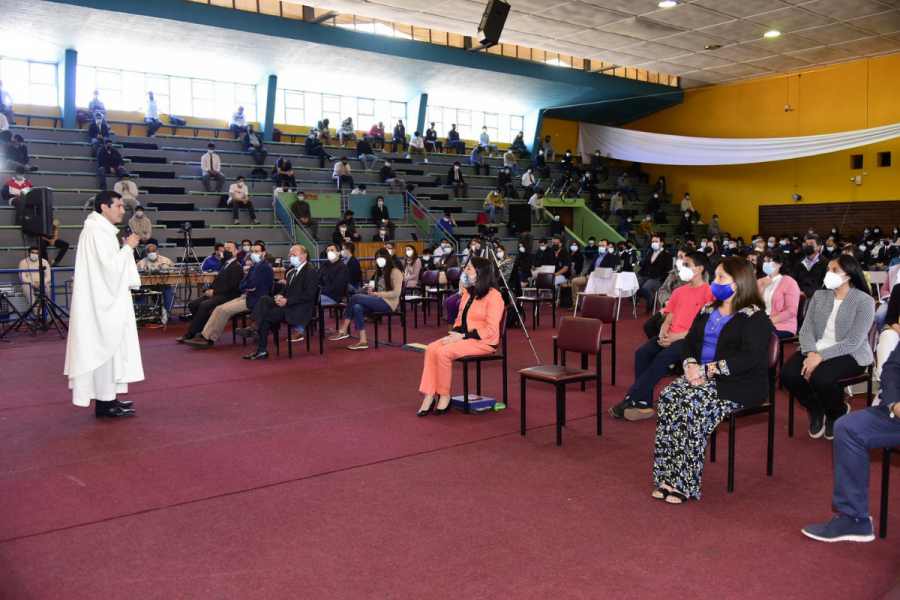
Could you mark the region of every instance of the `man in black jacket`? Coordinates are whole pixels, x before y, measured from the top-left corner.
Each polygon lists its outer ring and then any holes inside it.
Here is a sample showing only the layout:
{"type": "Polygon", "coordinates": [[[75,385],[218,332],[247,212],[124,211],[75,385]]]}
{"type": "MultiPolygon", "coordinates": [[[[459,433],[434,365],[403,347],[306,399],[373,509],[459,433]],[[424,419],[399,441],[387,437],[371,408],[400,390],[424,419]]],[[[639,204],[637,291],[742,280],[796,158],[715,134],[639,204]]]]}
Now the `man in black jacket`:
{"type": "Polygon", "coordinates": [[[405,127],[402,120],[398,120],[397,125],[393,128],[392,143],[392,148],[391,152],[397,152],[397,145],[401,143],[403,151],[406,151],[408,147],[408,143],[405,132],[405,127]]]}
{"type": "Polygon", "coordinates": [[[119,152],[113,146],[113,142],[108,137],[105,141],[104,149],[98,153],[98,182],[101,190],[106,190],[106,177],[111,174],[121,176],[126,173],[123,160],[119,152]]]}
{"type": "MultiPolygon", "coordinates": [[[[376,199],[376,203],[371,210],[371,219],[374,224],[379,227],[384,226],[387,228],[390,240],[395,238],[395,225],[390,218],[389,212],[382,196],[378,196],[376,199]]],[[[373,237],[373,241],[380,241],[375,239],[373,237]]]]}
{"type": "Polygon", "coordinates": [[[244,152],[248,153],[253,157],[254,161],[257,165],[263,165],[268,153],[267,149],[263,145],[262,140],[254,130],[253,126],[248,124],[247,129],[243,136],[242,141],[244,152]]]}
{"type": "Polygon", "coordinates": [[[671,254],[664,248],[664,240],[662,236],[654,235],[651,239],[651,247],[646,253],[638,275],[638,283],[640,287],[638,294],[644,297],[646,301],[646,314],[651,314],[653,307],[654,299],[653,292],[661,286],[673,264],[671,254]]]}
{"type": "Polygon", "coordinates": [[[244,274],[241,262],[236,259],[237,250],[235,242],[228,241],[224,244],[223,266],[204,294],[190,301],[188,306],[193,316],[190,327],[184,335],[176,339],[177,343],[182,343],[193,338],[203,330],[213,310],[220,305],[235,299],[240,295],[239,286],[244,274]]]}
{"type": "Polygon", "coordinates": [[[512,175],[508,166],[504,166],[498,173],[497,178],[497,186],[501,189],[504,196],[513,199],[519,199],[519,196],[515,189],[515,185],[512,179],[512,175]]]}
{"type": "Polygon", "coordinates": [[[457,155],[462,155],[465,151],[465,143],[461,140],[455,124],[452,124],[450,130],[447,135],[448,145],[450,148],[455,149],[457,155]]]}
{"type": "Polygon", "coordinates": [[[386,158],[383,167],[378,171],[382,182],[389,184],[390,193],[394,194],[395,188],[398,187],[401,193],[405,190],[405,181],[399,178],[394,171],[392,167],[392,161],[386,158]]]}
{"type": "Polygon", "coordinates": [[[88,136],[92,146],[92,156],[96,156],[101,147],[110,136],[110,132],[109,127],[102,114],[96,113],[88,129],[88,136]]]}
{"type": "Polygon", "coordinates": [[[347,266],[348,281],[350,285],[354,290],[359,288],[362,276],[362,271],[359,261],[355,256],[355,245],[351,242],[345,242],[341,248],[341,261],[347,266]]]}
{"type": "Polygon", "coordinates": [[[468,184],[466,183],[464,175],[461,169],[461,164],[459,161],[455,161],[452,167],[448,171],[446,182],[446,185],[450,186],[454,189],[454,194],[457,199],[461,197],[467,197],[468,193],[468,184]]]}
{"type": "Polygon", "coordinates": [[[341,302],[345,295],[348,282],[348,266],[341,261],[340,246],[332,243],[328,245],[326,252],[327,262],[321,264],[318,273],[319,284],[322,290],[321,303],[323,307],[341,302]]]}
{"type": "Polygon", "coordinates": [[[810,300],[814,292],[822,288],[827,269],[828,261],[822,254],[822,244],[821,239],[817,234],[806,235],[802,249],[804,258],[796,261],[793,267],[792,276],[797,282],[800,289],[810,300]]]}
{"type": "Polygon", "coordinates": [[[38,167],[31,165],[27,147],[24,143],[24,139],[21,135],[17,134],[13,136],[12,143],[7,145],[5,149],[6,168],[11,171],[15,171],[16,167],[21,166],[28,172],[38,171],[38,167]]]}
{"type": "Polygon", "coordinates": [[[357,152],[358,158],[362,164],[363,170],[368,171],[372,170],[377,163],[378,160],[370,143],[367,133],[363,133],[361,139],[357,140],[357,152]]]}
{"type": "Polygon", "coordinates": [[[556,256],[553,251],[549,248],[549,241],[545,238],[541,238],[539,241],[539,248],[535,253],[533,264],[533,268],[536,269],[542,266],[555,265],[556,261],[556,256]]]}
{"type": "Polygon", "coordinates": [[[240,336],[255,339],[258,347],[242,358],[249,360],[268,359],[267,346],[268,334],[272,325],[285,321],[292,326],[306,326],[315,314],[318,289],[318,275],[309,261],[308,249],[296,244],[290,251],[292,269],[286,274],[282,292],[274,296],[262,296],[250,314],[253,325],[247,328],[241,328],[235,331],[240,336]]]}
{"type": "Polygon", "coordinates": [[[306,155],[315,156],[319,158],[319,164],[320,168],[324,168],[326,159],[333,162],[335,159],[326,152],[321,142],[318,138],[315,133],[310,133],[304,143],[306,155]]]}

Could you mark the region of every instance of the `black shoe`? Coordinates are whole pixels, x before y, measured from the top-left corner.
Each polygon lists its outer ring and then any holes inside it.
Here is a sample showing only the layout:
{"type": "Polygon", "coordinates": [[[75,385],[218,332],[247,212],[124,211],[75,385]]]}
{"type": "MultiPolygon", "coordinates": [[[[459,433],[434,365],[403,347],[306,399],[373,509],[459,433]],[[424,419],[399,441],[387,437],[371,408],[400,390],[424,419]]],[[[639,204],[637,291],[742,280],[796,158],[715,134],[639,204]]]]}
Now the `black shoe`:
{"type": "Polygon", "coordinates": [[[195,339],[193,338],[195,337],[187,333],[185,333],[185,334],[175,340],[177,343],[181,343],[182,344],[189,340],[195,339]]]}
{"type": "Polygon", "coordinates": [[[245,360],[250,360],[269,359],[268,351],[260,351],[258,348],[253,350],[250,354],[242,356],[245,360]]]}
{"type": "Polygon", "coordinates": [[[124,401],[114,400],[115,404],[122,408],[129,408],[133,405],[133,401],[124,401]]]}
{"type": "Polygon", "coordinates": [[[256,329],[252,327],[246,328],[239,328],[235,330],[236,335],[246,338],[255,339],[253,340],[259,339],[260,335],[256,329]]]}
{"type": "Polygon", "coordinates": [[[825,413],[819,413],[821,414],[810,415],[809,436],[815,439],[821,437],[825,432],[826,427],[825,422],[825,413]]]}
{"type": "Polygon", "coordinates": [[[614,406],[609,409],[608,413],[612,416],[619,419],[624,418],[625,414],[625,410],[630,408],[634,408],[636,405],[635,401],[630,398],[626,396],[626,398],[620,403],[614,406]]]}
{"type": "MultiPolygon", "coordinates": [[[[832,440],[834,436],[834,427],[836,422],[840,417],[834,419],[826,418],[825,429],[824,435],[825,439],[832,440]]],[[[845,406],[844,415],[849,413],[851,408],[849,404],[845,402],[844,405],[845,406]]]]}
{"type": "Polygon", "coordinates": [[[436,403],[436,399],[433,399],[433,400],[428,409],[426,410],[420,410],[416,413],[418,417],[423,417],[427,415],[435,409],[436,403]]]}
{"type": "Polygon", "coordinates": [[[134,409],[120,407],[115,401],[96,401],[95,412],[95,417],[108,417],[112,418],[132,416],[136,414],[134,409]]]}
{"type": "Polygon", "coordinates": [[[433,412],[434,412],[434,415],[442,415],[448,412],[450,409],[452,405],[452,397],[444,409],[435,408],[433,412]]]}
{"type": "Polygon", "coordinates": [[[185,344],[194,348],[200,349],[204,349],[212,347],[214,345],[214,341],[206,339],[201,333],[194,338],[184,341],[185,344]]]}

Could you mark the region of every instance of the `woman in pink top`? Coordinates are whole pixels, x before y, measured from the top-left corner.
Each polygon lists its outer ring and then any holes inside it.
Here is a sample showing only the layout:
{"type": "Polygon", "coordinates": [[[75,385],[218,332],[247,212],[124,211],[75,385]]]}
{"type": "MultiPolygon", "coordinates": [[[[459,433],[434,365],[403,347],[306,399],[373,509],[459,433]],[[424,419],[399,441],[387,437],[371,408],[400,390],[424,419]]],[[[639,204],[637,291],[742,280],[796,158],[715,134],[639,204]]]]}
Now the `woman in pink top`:
{"type": "Polygon", "coordinates": [[[768,251],[764,254],[762,267],[765,275],[758,279],[758,285],[765,301],[765,309],[773,324],[773,330],[780,339],[795,336],[798,330],[798,324],[797,319],[799,300],[801,292],[797,283],[791,276],[782,273],[785,258],[783,253],[768,251]]]}

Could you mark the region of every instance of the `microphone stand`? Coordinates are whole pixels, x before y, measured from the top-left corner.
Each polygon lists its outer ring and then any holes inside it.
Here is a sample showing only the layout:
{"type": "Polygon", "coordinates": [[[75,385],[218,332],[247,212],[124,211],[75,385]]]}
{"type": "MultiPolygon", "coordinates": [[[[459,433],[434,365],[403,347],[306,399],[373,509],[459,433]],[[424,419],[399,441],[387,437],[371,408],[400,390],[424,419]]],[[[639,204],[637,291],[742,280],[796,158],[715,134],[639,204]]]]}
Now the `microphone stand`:
{"type": "Polygon", "coordinates": [[[539,366],[542,365],[535,348],[521,313],[518,308],[515,296],[512,294],[512,290],[500,267],[500,263],[495,251],[491,238],[485,238],[485,244],[487,251],[495,266],[498,274],[504,285],[512,296],[512,300],[511,304],[528,342],[537,361],[539,366]]]}

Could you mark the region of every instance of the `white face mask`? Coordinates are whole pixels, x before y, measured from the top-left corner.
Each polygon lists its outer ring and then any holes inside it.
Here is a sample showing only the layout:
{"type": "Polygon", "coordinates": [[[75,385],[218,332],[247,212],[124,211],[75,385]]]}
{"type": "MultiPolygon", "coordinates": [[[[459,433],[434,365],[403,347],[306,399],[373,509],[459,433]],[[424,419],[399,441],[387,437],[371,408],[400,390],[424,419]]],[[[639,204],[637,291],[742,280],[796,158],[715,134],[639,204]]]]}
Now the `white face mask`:
{"type": "Polygon", "coordinates": [[[291,256],[290,259],[291,264],[295,267],[299,267],[301,264],[301,260],[300,258],[295,256],[291,256]]]}
{"type": "Polygon", "coordinates": [[[143,219],[144,217],[144,213],[142,212],[137,212],[136,211],[135,216],[137,219],[143,219]]]}
{"type": "Polygon", "coordinates": [[[346,258],[347,256],[347,255],[346,251],[342,250],[340,253],[341,258],[346,258]]]}
{"type": "Polygon", "coordinates": [[[407,250],[406,251],[406,256],[408,257],[412,257],[414,252],[413,250],[409,249],[407,250]]]}
{"type": "Polygon", "coordinates": [[[845,281],[842,276],[836,273],[832,272],[827,272],[824,278],[824,283],[826,288],[830,290],[836,289],[842,285],[845,281]]]}
{"type": "Polygon", "coordinates": [[[29,260],[31,260],[33,262],[37,262],[38,258],[38,255],[36,254],[30,254],[29,256],[29,260]]]}
{"type": "Polygon", "coordinates": [[[525,250],[524,246],[519,246],[519,251],[520,253],[525,252],[525,250]]]}
{"type": "Polygon", "coordinates": [[[214,152],[214,150],[212,149],[208,149],[208,153],[210,154],[213,154],[214,152]]]}
{"type": "Polygon", "coordinates": [[[385,237],[387,234],[386,230],[382,230],[379,232],[381,237],[385,237]]]}
{"type": "Polygon", "coordinates": [[[683,259],[677,259],[675,263],[676,269],[680,271],[680,269],[684,266],[684,262],[683,259]]]}
{"type": "Polygon", "coordinates": [[[384,206],[383,205],[383,202],[379,202],[376,204],[380,207],[384,206]]]}
{"type": "Polygon", "coordinates": [[[692,269],[686,266],[679,267],[678,273],[679,277],[682,281],[687,282],[694,278],[694,273],[692,269]]]}
{"type": "Polygon", "coordinates": [[[503,259],[505,255],[505,253],[501,251],[498,251],[497,254],[498,259],[503,259]]]}
{"type": "Polygon", "coordinates": [[[243,187],[244,183],[243,181],[239,181],[238,180],[237,185],[239,188],[243,187]]]}
{"type": "Polygon", "coordinates": [[[381,257],[380,257],[376,259],[376,263],[378,267],[383,268],[384,268],[387,262],[385,258],[381,257]]]}
{"type": "Polygon", "coordinates": [[[303,201],[305,200],[305,196],[301,195],[298,195],[298,201],[303,201]]]}
{"type": "Polygon", "coordinates": [[[327,255],[328,260],[334,262],[337,258],[337,253],[333,251],[329,251],[328,250],[327,255]]]}
{"type": "Polygon", "coordinates": [[[25,180],[24,176],[20,175],[15,175],[14,177],[15,181],[20,182],[25,180]]]}
{"type": "Polygon", "coordinates": [[[574,245],[573,245],[571,246],[570,247],[570,251],[574,252],[578,250],[578,247],[574,245]]]}
{"type": "Polygon", "coordinates": [[[147,255],[148,260],[152,261],[156,261],[158,257],[158,254],[154,252],[148,252],[147,255]]]}
{"type": "Polygon", "coordinates": [[[250,246],[244,245],[243,247],[242,245],[242,250],[246,253],[250,252],[251,248],[250,246]]]}
{"type": "Polygon", "coordinates": [[[343,227],[339,229],[340,233],[342,234],[346,233],[347,229],[344,227],[343,227]]]}

